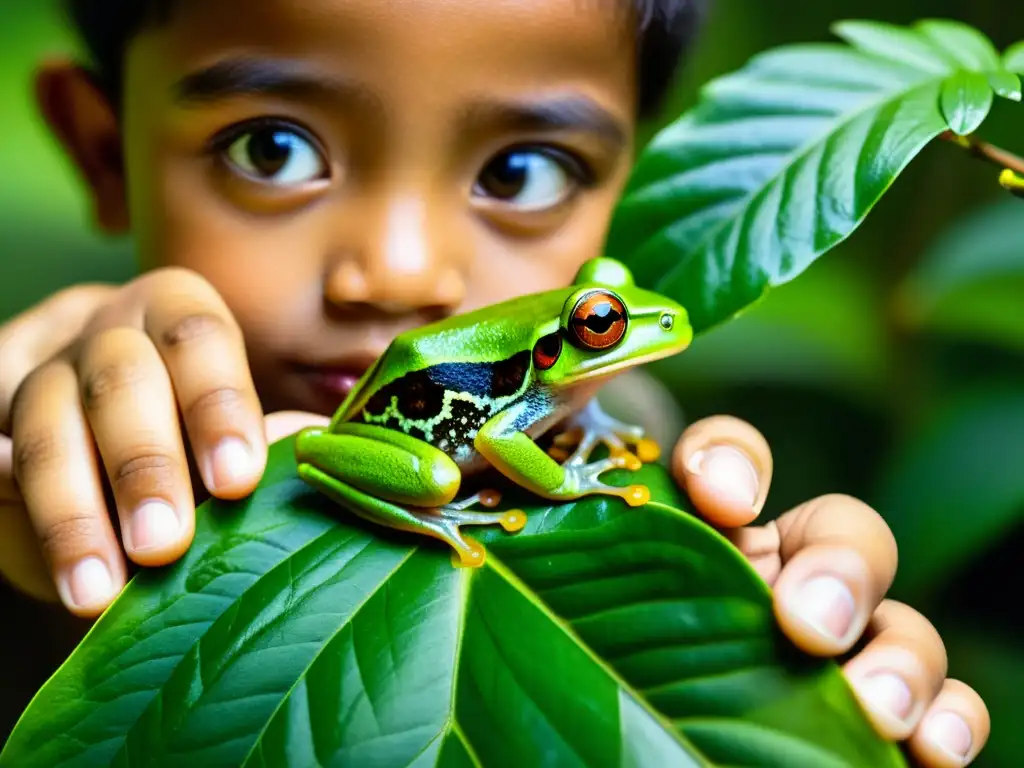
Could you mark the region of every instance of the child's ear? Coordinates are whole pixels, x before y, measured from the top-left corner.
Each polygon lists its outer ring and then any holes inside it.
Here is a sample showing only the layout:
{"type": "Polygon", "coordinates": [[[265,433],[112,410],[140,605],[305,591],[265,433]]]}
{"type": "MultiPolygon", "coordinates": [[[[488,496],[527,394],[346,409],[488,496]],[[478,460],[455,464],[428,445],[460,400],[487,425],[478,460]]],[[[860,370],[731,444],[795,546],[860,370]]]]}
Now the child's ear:
{"type": "Polygon", "coordinates": [[[61,143],[87,184],[92,198],[95,222],[106,232],[113,234],[125,232],[129,225],[120,127],[116,110],[97,86],[89,73],[71,61],[58,60],[42,64],[36,75],[36,95],[38,107],[50,128],[61,143]]]}

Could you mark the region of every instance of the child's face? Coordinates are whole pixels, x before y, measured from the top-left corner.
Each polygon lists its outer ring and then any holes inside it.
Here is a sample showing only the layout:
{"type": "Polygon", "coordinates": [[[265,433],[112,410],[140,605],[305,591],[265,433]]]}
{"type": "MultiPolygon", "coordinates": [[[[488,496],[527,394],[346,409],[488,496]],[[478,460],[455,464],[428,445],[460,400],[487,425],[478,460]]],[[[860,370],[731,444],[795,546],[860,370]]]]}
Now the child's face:
{"type": "Polygon", "coordinates": [[[133,43],[126,59],[124,137],[128,214],[145,269],[176,265],[200,272],[220,292],[242,327],[263,406],[332,412],[354,380],[398,332],[445,314],[568,283],[581,261],[600,253],[609,217],[630,168],[635,102],[634,35],[622,3],[569,0],[211,0],[181,3],[169,22],[142,33],[133,43]]]}

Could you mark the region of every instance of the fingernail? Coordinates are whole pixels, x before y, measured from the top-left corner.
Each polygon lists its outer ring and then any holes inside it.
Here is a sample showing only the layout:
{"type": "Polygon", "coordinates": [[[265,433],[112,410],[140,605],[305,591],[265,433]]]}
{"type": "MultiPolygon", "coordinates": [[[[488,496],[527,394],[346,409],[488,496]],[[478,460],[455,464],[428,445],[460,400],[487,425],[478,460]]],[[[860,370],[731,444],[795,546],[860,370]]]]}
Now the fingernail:
{"type": "Polygon", "coordinates": [[[112,576],[106,564],[98,557],[91,556],[83,559],[72,568],[65,581],[65,599],[69,599],[72,604],[80,608],[87,608],[105,603],[112,598],[115,590],[112,576]]]}
{"type": "Polygon", "coordinates": [[[252,465],[251,453],[247,444],[238,438],[226,438],[217,447],[213,454],[212,469],[208,476],[211,477],[215,489],[230,486],[250,475],[252,470],[252,465]]]}
{"type": "Polygon", "coordinates": [[[856,684],[859,695],[868,702],[872,709],[884,713],[901,722],[905,722],[910,714],[913,703],[913,699],[910,689],[900,677],[891,673],[877,673],[865,677],[856,684]]]}
{"type": "Polygon", "coordinates": [[[816,576],[811,578],[798,588],[792,602],[794,611],[801,619],[823,635],[834,641],[841,641],[850,630],[855,612],[855,602],[851,592],[844,582],[833,576],[816,576]]]}
{"type": "Polygon", "coordinates": [[[941,749],[957,759],[961,761],[967,756],[972,746],[973,738],[969,727],[960,715],[947,711],[941,711],[929,717],[924,729],[926,738],[941,749]]]}
{"type": "Polygon", "coordinates": [[[136,551],[144,551],[165,546],[176,540],[180,529],[180,519],[173,507],[163,501],[151,500],[141,505],[131,517],[129,546],[136,551]]]}
{"type": "Polygon", "coordinates": [[[687,464],[688,471],[703,478],[720,495],[739,504],[751,507],[756,503],[759,492],[759,484],[757,472],[751,460],[741,451],[731,446],[722,445],[695,452],[687,464]]]}

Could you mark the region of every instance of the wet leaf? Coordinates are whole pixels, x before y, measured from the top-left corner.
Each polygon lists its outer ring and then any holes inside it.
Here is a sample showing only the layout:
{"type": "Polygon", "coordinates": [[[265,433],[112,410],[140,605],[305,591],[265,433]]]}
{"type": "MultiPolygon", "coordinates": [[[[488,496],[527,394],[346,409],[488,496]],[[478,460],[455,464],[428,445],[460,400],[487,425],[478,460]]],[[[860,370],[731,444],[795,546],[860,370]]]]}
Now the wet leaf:
{"type": "Polygon", "coordinates": [[[842,21],[832,28],[847,43],[789,45],[754,56],[742,69],[706,84],[697,105],[656,136],[641,155],[611,224],[605,252],[629,264],[640,283],[672,296],[687,307],[697,332],[705,331],[759,301],[770,288],[792,281],[817,259],[850,235],[923,147],[945,130],[974,131],[989,112],[993,90],[1008,98],[1019,98],[1020,82],[993,57],[990,43],[980,32],[953,22],[928,20],[909,27],[865,21],[842,21]]]}
{"type": "Polygon", "coordinates": [[[628,509],[617,500],[592,498],[556,507],[528,507],[530,524],[518,535],[483,530],[489,561],[478,570],[453,569],[447,550],[433,542],[355,524],[294,477],[291,439],[272,446],[269,470],[256,493],[243,503],[208,502],[199,509],[195,542],[180,564],[139,574],[28,708],[0,757],[1,766],[284,766],[761,765],[781,768],[904,765],[897,749],[875,736],[835,664],[797,654],[776,631],[768,588],[719,534],[669,504],[679,504],[667,473],[651,465],[641,471],[657,500],[641,509],[628,509]]]}

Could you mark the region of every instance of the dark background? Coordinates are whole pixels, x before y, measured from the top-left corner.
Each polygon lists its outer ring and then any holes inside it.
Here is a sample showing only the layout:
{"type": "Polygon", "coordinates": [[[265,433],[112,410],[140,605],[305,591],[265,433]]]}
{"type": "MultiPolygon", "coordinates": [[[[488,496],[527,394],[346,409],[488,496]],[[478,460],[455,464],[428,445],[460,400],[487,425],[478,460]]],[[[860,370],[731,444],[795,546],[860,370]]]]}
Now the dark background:
{"type": "MultiPolygon", "coordinates": [[[[1024,501],[1024,200],[1011,199],[995,185],[997,170],[944,143],[927,148],[894,185],[860,231],[800,277],[738,320],[697,340],[690,351],[660,368],[691,419],[722,411],[750,420],[766,434],[775,454],[775,478],[766,517],[819,494],[837,491],[858,496],[878,508],[895,530],[901,549],[900,575],[894,594],[927,613],[941,631],[949,649],[950,672],[981,691],[993,713],[993,737],[977,766],[1016,766],[1024,752],[1024,729],[1019,726],[1024,678],[1024,625],[1019,612],[1024,501]]],[[[31,72],[43,55],[75,50],[52,0],[5,0],[0,33],[0,322],[62,286],[84,280],[122,280],[132,274],[131,243],[102,240],[90,231],[85,197],[68,165],[46,133],[31,104],[31,72]]],[[[742,65],[751,54],[782,43],[829,40],[829,23],[842,18],[865,18],[903,23],[926,17],[954,18],[979,27],[1001,48],[1024,37],[1024,4],[999,0],[832,0],[717,0],[701,42],[677,89],[669,117],[693,103],[698,84],[742,65]]],[[[30,697],[73,647],[84,627],[58,610],[39,607],[0,586],[0,738],[4,738],[30,697]]],[[[1014,152],[1024,152],[1024,106],[999,100],[981,134],[1014,152]]]]}

